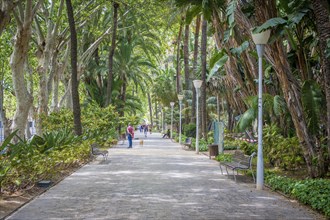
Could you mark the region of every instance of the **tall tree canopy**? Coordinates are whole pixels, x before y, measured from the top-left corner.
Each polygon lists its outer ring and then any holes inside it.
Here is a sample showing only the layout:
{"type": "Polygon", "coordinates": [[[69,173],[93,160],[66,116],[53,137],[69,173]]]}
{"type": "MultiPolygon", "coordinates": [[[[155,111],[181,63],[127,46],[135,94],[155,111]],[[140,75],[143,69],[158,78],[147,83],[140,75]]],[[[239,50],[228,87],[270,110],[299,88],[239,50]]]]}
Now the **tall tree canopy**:
{"type": "MultiPolygon", "coordinates": [[[[324,0],[249,0],[245,1],[231,0],[164,0],[160,1],[142,0],[123,0],[119,1],[93,0],[88,1],[78,0],[72,1],[72,13],[67,20],[64,1],[0,0],[0,57],[1,89],[1,119],[11,131],[18,130],[19,137],[30,137],[26,128],[29,121],[36,121],[39,135],[43,132],[43,117],[62,108],[68,108],[75,112],[82,106],[95,105],[102,107],[112,106],[123,119],[135,115],[158,123],[158,111],[177,99],[178,93],[184,94],[184,122],[195,123],[195,92],[191,80],[200,79],[204,80],[201,92],[201,120],[203,136],[207,138],[209,124],[215,119],[227,120],[227,129],[253,130],[253,124],[257,117],[255,99],[257,92],[257,55],[251,37],[252,27],[257,33],[270,28],[272,33],[264,58],[265,74],[263,88],[265,95],[264,107],[267,111],[264,123],[277,125],[285,137],[297,136],[311,177],[323,176],[329,171],[330,159],[330,103],[329,60],[330,54],[329,25],[329,2],[324,0]],[[235,118],[241,118],[237,124],[235,118]]],[[[77,134],[84,133],[84,127],[80,132],[77,126],[77,134]]]]}

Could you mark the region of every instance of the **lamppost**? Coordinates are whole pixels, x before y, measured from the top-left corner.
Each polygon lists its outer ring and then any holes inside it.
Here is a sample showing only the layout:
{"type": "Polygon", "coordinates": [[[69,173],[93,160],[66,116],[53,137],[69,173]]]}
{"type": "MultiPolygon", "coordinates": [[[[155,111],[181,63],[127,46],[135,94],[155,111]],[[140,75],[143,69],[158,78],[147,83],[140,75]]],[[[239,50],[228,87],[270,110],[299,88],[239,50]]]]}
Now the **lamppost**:
{"type": "Polygon", "coordinates": [[[166,113],[168,109],[169,108],[165,106],[164,109],[163,116],[164,114],[163,118],[164,116],[163,121],[164,125],[163,123],[164,128],[163,126],[164,133],[167,128],[166,117],[166,113]]]}
{"type": "Polygon", "coordinates": [[[174,102],[170,102],[171,110],[171,132],[170,137],[172,140],[173,126],[173,108],[175,103],[174,102]]]}
{"type": "Polygon", "coordinates": [[[162,105],[158,106],[160,107],[161,113],[161,124],[160,122],[161,129],[162,134],[164,132],[163,127],[164,120],[163,113],[164,111],[162,105]]]}
{"type": "Polygon", "coordinates": [[[193,80],[193,83],[196,90],[196,153],[199,154],[199,115],[198,117],[199,111],[199,91],[202,85],[203,81],[201,80],[193,80]]]}
{"type": "Polygon", "coordinates": [[[182,101],[184,97],[184,95],[180,95],[179,93],[178,97],[179,103],[180,113],[179,111],[180,115],[180,119],[179,134],[179,144],[181,144],[181,140],[182,126],[182,112],[181,114],[182,106],[182,101]]]}
{"type": "Polygon", "coordinates": [[[262,140],[263,134],[262,128],[263,129],[263,121],[262,113],[263,115],[262,100],[262,74],[263,76],[262,67],[262,60],[264,53],[265,47],[265,43],[266,45],[270,35],[270,30],[266,30],[266,31],[256,34],[252,34],[252,38],[254,42],[256,45],[258,56],[258,73],[259,71],[258,78],[258,146],[257,167],[257,178],[256,187],[258,190],[262,190],[264,185],[264,171],[263,150],[263,144],[262,140]]]}

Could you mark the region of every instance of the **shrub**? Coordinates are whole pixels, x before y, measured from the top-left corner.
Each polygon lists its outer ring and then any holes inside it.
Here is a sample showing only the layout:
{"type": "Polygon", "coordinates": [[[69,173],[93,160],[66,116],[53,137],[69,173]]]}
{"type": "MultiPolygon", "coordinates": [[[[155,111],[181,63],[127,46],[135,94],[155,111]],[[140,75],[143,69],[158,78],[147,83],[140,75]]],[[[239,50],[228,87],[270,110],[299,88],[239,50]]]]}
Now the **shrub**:
{"type": "Polygon", "coordinates": [[[241,141],[240,144],[240,149],[245,153],[243,154],[250,155],[254,152],[257,152],[257,144],[253,143],[249,143],[245,141],[241,141]]]}
{"type": "Polygon", "coordinates": [[[314,209],[324,212],[327,217],[330,217],[330,180],[322,179],[306,179],[308,180],[304,180],[296,182],[292,191],[292,195],[296,198],[301,202],[305,204],[309,205],[314,209]]]}
{"type": "Polygon", "coordinates": [[[278,167],[284,170],[293,170],[302,167],[305,163],[304,159],[299,142],[297,137],[283,137],[280,133],[280,129],[274,125],[267,125],[263,130],[264,135],[263,138],[263,147],[265,159],[267,159],[272,166],[278,167]]]}
{"type": "Polygon", "coordinates": [[[91,141],[86,141],[69,145],[63,145],[60,147],[55,147],[48,151],[42,151],[33,143],[26,141],[21,141],[18,143],[11,146],[11,150],[8,156],[2,159],[0,165],[6,167],[7,171],[6,175],[3,175],[1,179],[1,191],[14,192],[27,187],[42,179],[50,179],[55,178],[58,173],[62,170],[79,165],[86,162],[90,157],[90,147],[91,141]]]}
{"type": "Polygon", "coordinates": [[[202,151],[208,151],[208,145],[207,141],[203,138],[199,139],[199,150],[202,151]]]}
{"type": "MultiPolygon", "coordinates": [[[[89,139],[93,138],[97,140],[94,141],[105,143],[103,142],[112,142],[108,139],[112,138],[112,140],[117,137],[117,132],[116,130],[120,123],[123,125],[128,121],[133,121],[135,124],[136,120],[135,117],[122,118],[119,120],[113,120],[120,117],[113,106],[109,106],[105,108],[101,108],[97,105],[92,103],[83,108],[81,116],[82,125],[84,134],[83,135],[85,139],[89,139]]],[[[52,132],[60,130],[64,128],[69,130],[73,130],[73,112],[63,108],[60,112],[53,112],[48,116],[43,118],[43,128],[44,132],[52,132]]]]}
{"type": "Polygon", "coordinates": [[[273,174],[271,175],[266,175],[265,182],[274,190],[278,190],[296,199],[300,202],[309,205],[314,209],[323,213],[328,217],[330,217],[330,180],[326,179],[316,179],[296,180],[291,178],[279,176],[273,174]]]}
{"type": "Polygon", "coordinates": [[[232,160],[232,154],[227,154],[221,153],[223,154],[219,154],[216,158],[217,161],[226,162],[231,162],[232,160]]]}
{"type": "Polygon", "coordinates": [[[196,124],[193,123],[189,123],[191,124],[183,125],[183,132],[185,136],[190,137],[196,137],[196,124]]]}

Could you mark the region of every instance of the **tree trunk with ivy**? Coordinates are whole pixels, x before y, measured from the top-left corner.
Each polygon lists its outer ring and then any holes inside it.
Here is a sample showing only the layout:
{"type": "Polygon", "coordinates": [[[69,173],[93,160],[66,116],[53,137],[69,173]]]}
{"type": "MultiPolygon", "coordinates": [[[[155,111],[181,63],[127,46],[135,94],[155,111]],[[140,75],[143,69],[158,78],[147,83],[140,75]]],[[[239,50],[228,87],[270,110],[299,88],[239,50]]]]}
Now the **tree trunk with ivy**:
{"type": "MultiPolygon", "coordinates": [[[[324,157],[325,153],[325,149],[321,146],[317,136],[312,134],[308,129],[306,118],[301,101],[301,87],[292,73],[281,39],[278,40],[266,47],[265,54],[266,58],[273,64],[283,92],[284,97],[291,115],[304,156],[307,166],[308,172],[310,177],[321,177],[325,175],[325,162],[324,157]]],[[[264,23],[266,20],[277,16],[276,4],[275,0],[265,2],[261,0],[256,0],[256,17],[260,24],[264,23]]]]}
{"type": "Polygon", "coordinates": [[[327,46],[330,42],[330,36],[329,3],[325,0],[311,0],[316,20],[316,25],[319,37],[320,56],[321,60],[321,66],[322,74],[324,77],[324,89],[326,97],[327,121],[326,125],[327,133],[328,158],[325,163],[325,168],[328,169],[330,161],[330,54],[329,47],[327,51],[327,46]]]}

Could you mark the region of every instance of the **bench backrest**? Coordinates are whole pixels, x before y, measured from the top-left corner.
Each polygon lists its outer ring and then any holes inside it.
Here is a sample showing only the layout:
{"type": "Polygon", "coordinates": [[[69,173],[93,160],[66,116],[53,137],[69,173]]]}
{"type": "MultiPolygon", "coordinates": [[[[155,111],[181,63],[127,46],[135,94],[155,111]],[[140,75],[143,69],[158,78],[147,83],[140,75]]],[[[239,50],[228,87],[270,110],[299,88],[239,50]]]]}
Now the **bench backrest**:
{"type": "Polygon", "coordinates": [[[233,158],[233,161],[238,162],[243,165],[250,167],[251,167],[252,163],[252,159],[256,153],[254,151],[250,156],[244,155],[244,153],[240,151],[235,151],[232,158],[233,158]]]}
{"type": "Polygon", "coordinates": [[[97,143],[93,143],[92,145],[91,143],[91,149],[92,153],[98,152],[100,150],[97,148],[98,144],[97,143]]]}
{"type": "Polygon", "coordinates": [[[187,144],[191,144],[192,139],[193,138],[189,137],[187,139],[186,137],[185,143],[187,144]]]}

